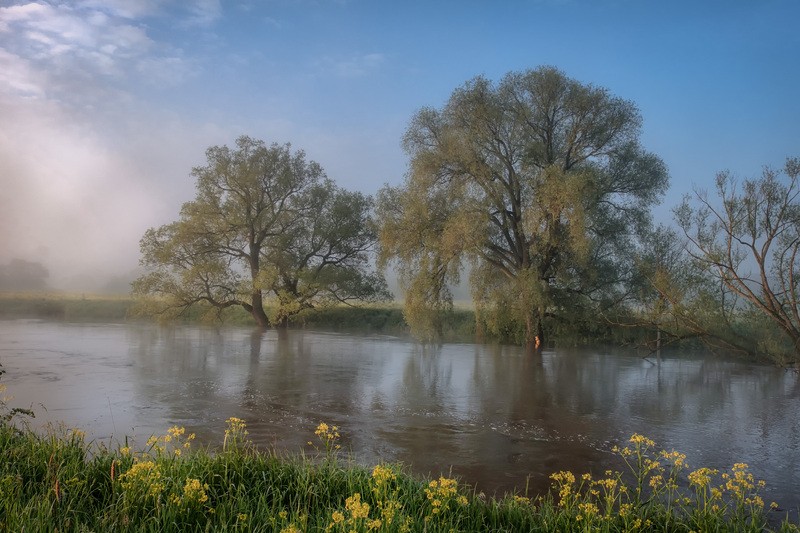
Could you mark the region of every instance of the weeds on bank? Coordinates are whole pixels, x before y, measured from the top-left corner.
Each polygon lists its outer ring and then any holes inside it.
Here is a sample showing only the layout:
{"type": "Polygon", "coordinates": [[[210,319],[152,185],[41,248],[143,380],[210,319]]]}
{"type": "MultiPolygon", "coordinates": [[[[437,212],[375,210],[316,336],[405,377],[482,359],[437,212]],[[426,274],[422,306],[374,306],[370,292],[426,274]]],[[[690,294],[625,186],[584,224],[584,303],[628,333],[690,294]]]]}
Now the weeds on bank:
{"type": "MultiPolygon", "coordinates": [[[[762,531],[769,512],[758,493],[764,484],[753,477],[746,464],[738,464],[723,472],[705,468],[690,470],[684,455],[674,451],[657,451],[654,441],[634,434],[625,447],[615,449],[627,467],[625,472],[608,471],[601,477],[561,472],[553,474],[550,494],[532,499],[519,495],[487,500],[477,496],[448,476],[422,482],[408,475],[397,465],[378,464],[370,470],[339,459],[339,428],[321,422],[315,429],[317,455],[284,456],[257,451],[248,438],[245,421],[230,417],[226,425],[222,447],[216,453],[192,447],[194,436],[181,427],[171,427],[165,435],[151,437],[144,450],[136,451],[125,445],[113,450],[87,445],[81,432],[57,427],[42,435],[17,429],[4,418],[0,430],[0,531],[44,530],[95,531],[272,531],[286,533],[305,531],[335,532],[474,531],[762,531]]],[[[784,531],[800,531],[787,521],[779,527],[784,531]]]]}

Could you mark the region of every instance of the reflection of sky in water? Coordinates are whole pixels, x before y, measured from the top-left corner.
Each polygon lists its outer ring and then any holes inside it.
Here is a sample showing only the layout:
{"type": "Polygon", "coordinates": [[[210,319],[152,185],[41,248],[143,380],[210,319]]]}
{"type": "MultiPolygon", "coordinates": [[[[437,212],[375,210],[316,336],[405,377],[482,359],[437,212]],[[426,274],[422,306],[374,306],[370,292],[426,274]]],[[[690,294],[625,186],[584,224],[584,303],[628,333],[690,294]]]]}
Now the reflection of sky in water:
{"type": "Polygon", "coordinates": [[[530,475],[530,486],[538,491],[547,485],[547,474],[560,469],[601,471],[613,464],[609,448],[637,431],[652,438],[663,447],[687,452],[690,466],[729,467],[735,461],[749,462],[756,475],[768,479],[767,499],[777,499],[785,506],[800,505],[800,490],[794,484],[800,477],[800,381],[797,375],[780,370],[688,354],[660,359],[585,350],[561,350],[534,357],[515,347],[462,344],[425,346],[390,337],[301,332],[253,334],[249,329],[184,326],[65,324],[30,321],[0,322],[0,360],[9,374],[3,377],[18,406],[42,403],[36,420],[60,420],[89,431],[97,440],[132,435],[141,440],[174,424],[184,425],[207,443],[219,444],[226,417],[244,417],[252,436],[259,443],[296,451],[304,446],[321,420],[341,426],[344,446],[361,462],[402,461],[421,473],[452,472],[490,492],[524,487],[530,475]]]}

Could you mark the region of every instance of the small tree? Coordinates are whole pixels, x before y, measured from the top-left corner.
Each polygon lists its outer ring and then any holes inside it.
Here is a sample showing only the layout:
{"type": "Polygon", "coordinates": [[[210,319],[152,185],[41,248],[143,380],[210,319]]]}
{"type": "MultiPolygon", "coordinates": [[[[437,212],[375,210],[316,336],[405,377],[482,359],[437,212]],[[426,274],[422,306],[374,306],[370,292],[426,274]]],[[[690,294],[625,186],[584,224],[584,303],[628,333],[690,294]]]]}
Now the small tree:
{"type": "Polygon", "coordinates": [[[771,320],[789,343],[792,354],[797,359],[800,354],[800,183],[800,158],[788,158],[782,173],[766,167],[759,178],[738,182],[730,172],[721,172],[716,179],[717,200],[711,200],[705,191],[695,191],[693,198],[687,196],[675,211],[676,218],[688,241],[687,252],[717,280],[721,288],[720,294],[728,298],[727,302],[719,301],[723,313],[737,312],[739,317],[755,311],[771,320]]]}
{"type": "Polygon", "coordinates": [[[193,169],[192,173],[197,180],[197,197],[183,205],[179,221],[146,231],[141,241],[142,264],[150,271],[134,282],[134,293],[143,296],[159,295],[157,312],[180,311],[203,301],[218,312],[231,306],[242,306],[262,328],[274,324],[285,325],[291,316],[324,303],[388,298],[385,280],[370,269],[370,252],[377,239],[371,217],[372,201],[370,197],[338,188],[327,178],[319,164],[306,161],[304,151],[291,152],[290,145],[272,145],[244,136],[236,140],[236,149],[217,146],[207,149],[207,164],[193,169]],[[265,299],[272,299],[274,304],[271,316],[265,311],[265,299]]]}

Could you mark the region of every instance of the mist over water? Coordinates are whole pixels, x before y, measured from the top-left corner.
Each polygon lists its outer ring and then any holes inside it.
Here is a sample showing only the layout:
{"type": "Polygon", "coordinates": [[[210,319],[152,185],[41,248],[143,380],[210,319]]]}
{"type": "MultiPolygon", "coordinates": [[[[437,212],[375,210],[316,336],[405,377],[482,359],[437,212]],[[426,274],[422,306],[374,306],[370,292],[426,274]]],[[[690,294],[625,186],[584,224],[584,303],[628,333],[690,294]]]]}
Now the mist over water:
{"type": "Polygon", "coordinates": [[[172,425],[184,426],[204,443],[220,445],[227,417],[245,418],[251,438],[260,445],[291,451],[307,450],[318,422],[339,425],[344,447],[359,463],[402,462],[421,475],[454,474],[488,494],[528,488],[535,493],[547,489],[549,473],[562,469],[601,474],[606,468],[620,468],[610,450],[636,432],[653,438],[660,448],[685,452],[690,467],[730,468],[735,462],[747,462],[757,478],[767,480],[764,501],[778,501],[785,509],[800,507],[800,423],[800,381],[795,373],[688,353],[645,359],[633,353],[580,350],[547,351],[537,358],[516,347],[461,344],[426,346],[398,338],[297,331],[261,333],[242,328],[165,327],[143,324],[73,324],[32,321],[0,321],[0,361],[8,372],[4,379],[17,407],[35,407],[35,427],[49,420],[88,430],[92,438],[105,442],[132,437],[141,444],[152,434],[162,434],[172,425]]]}

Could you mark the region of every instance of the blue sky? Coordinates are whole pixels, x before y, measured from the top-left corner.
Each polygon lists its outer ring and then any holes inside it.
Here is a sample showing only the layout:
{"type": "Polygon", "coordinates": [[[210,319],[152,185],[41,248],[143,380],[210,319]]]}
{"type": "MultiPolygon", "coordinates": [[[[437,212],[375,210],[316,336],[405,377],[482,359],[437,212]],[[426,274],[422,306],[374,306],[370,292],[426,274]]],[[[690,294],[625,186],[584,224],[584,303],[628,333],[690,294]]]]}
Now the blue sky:
{"type": "Polygon", "coordinates": [[[644,118],[642,141],[646,148],[662,157],[670,169],[673,185],[656,215],[667,221],[670,209],[694,186],[710,187],[716,172],[728,168],[743,177],[757,175],[764,164],[780,166],[787,156],[800,156],[800,32],[796,32],[800,3],[793,0],[664,1],[660,0],[401,1],[355,0],[326,1],[106,0],[21,2],[0,0],[0,264],[14,257],[41,261],[51,270],[51,284],[90,291],[112,276],[129,276],[138,266],[138,240],[146,229],[176,219],[181,204],[194,196],[190,167],[203,163],[207,146],[232,143],[240,133],[301,148],[341,185],[373,194],[383,183],[400,184],[408,163],[399,141],[413,113],[422,106],[441,106],[454,89],[478,74],[498,81],[508,71],[554,65],[579,81],[596,84],[637,104],[644,118]]]}

